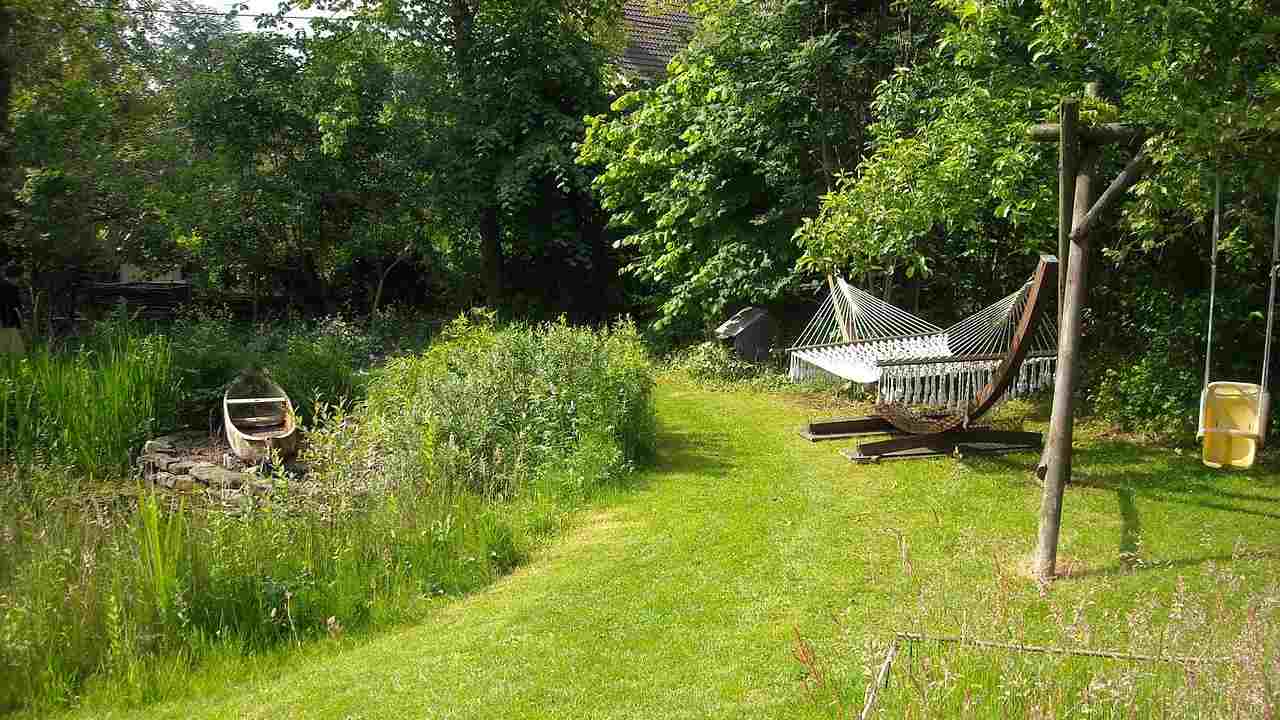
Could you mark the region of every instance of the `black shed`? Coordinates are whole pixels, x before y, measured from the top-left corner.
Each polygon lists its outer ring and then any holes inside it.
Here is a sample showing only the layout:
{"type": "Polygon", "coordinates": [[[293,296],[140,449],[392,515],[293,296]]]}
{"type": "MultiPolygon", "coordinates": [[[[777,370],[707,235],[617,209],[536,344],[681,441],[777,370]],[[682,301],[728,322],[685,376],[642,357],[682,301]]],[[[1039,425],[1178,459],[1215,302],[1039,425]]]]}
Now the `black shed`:
{"type": "Polygon", "coordinates": [[[716,336],[727,345],[731,345],[735,353],[742,359],[753,362],[761,362],[767,360],[771,349],[778,335],[778,324],[768,312],[758,307],[749,307],[740,311],[717,328],[715,332],[716,336]]]}

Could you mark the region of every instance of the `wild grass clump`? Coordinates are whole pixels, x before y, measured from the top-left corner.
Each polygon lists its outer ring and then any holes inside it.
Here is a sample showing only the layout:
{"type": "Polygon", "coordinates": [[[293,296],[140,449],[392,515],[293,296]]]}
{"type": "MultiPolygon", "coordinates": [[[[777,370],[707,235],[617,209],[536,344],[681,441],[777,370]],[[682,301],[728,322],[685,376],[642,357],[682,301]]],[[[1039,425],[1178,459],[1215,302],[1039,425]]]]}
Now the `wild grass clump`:
{"type": "Polygon", "coordinates": [[[769,392],[792,391],[840,393],[848,389],[853,399],[863,400],[862,387],[831,377],[818,377],[798,384],[792,381],[777,358],[758,363],[749,362],[739,357],[724,343],[708,341],[683,348],[671,354],[667,361],[667,369],[671,372],[686,377],[700,386],[716,390],[745,389],[769,392]]]}
{"type": "Polygon", "coordinates": [[[75,467],[82,475],[119,473],[128,463],[131,455],[155,429],[173,426],[180,391],[173,369],[174,359],[170,344],[165,337],[138,334],[117,326],[99,334],[76,350],[59,353],[40,345],[24,355],[0,355],[0,457],[23,466],[38,464],[75,467]]]}
{"type": "Polygon", "coordinates": [[[690,378],[701,383],[732,383],[754,378],[768,371],[766,367],[748,362],[738,357],[723,343],[707,341],[678,350],[670,356],[669,365],[672,370],[686,374],[690,378]]]}
{"type": "MultiPolygon", "coordinates": [[[[992,582],[969,587],[965,602],[957,604],[956,570],[926,575],[913,572],[910,548],[902,533],[885,532],[898,568],[886,562],[884,591],[911,597],[862,633],[840,625],[836,647],[819,651],[797,634],[793,651],[810,698],[836,718],[858,717],[875,687],[875,717],[1208,718],[1276,717],[1280,707],[1280,582],[1271,571],[1261,587],[1231,567],[1269,557],[1241,546],[1231,556],[1179,574],[1172,587],[1154,587],[1137,595],[1117,589],[1124,573],[1079,588],[1071,575],[1039,588],[1000,551],[995,551],[992,582]],[[891,645],[897,648],[885,673],[891,645]]],[[[1144,571],[1137,558],[1125,573],[1144,571]]]]}
{"type": "MultiPolygon", "coordinates": [[[[1243,578],[1223,569],[1211,569],[1205,573],[1222,585],[1214,592],[1193,591],[1181,577],[1171,598],[1144,597],[1123,608],[1100,609],[1095,598],[1048,603],[1048,637],[1028,639],[1023,628],[969,627],[958,634],[971,638],[1001,634],[1006,647],[977,647],[965,644],[918,641],[902,646],[881,702],[887,715],[927,717],[1000,716],[1069,718],[1074,717],[1130,718],[1137,717],[1200,718],[1275,717],[1280,707],[1280,587],[1272,586],[1257,592],[1240,593],[1243,578]],[[1096,657],[1073,652],[1114,651],[1117,657],[1096,657]]],[[[870,675],[874,659],[864,671],[870,675]]]]}
{"type": "Polygon", "coordinates": [[[212,490],[179,500],[140,489],[103,496],[74,492],[77,482],[72,473],[36,465],[20,475],[8,469],[0,479],[0,678],[0,711],[23,707],[36,710],[73,704],[137,705],[188,692],[185,678],[206,658],[273,652],[282,646],[401,622],[420,615],[433,598],[473,591],[512,569],[586,497],[616,481],[653,450],[652,372],[631,324],[595,331],[552,325],[497,330],[488,323],[464,320],[452,325],[444,341],[425,353],[394,360],[372,380],[368,402],[318,403],[301,460],[310,468],[306,477],[273,476],[271,492],[241,494],[231,508],[212,490]]]}

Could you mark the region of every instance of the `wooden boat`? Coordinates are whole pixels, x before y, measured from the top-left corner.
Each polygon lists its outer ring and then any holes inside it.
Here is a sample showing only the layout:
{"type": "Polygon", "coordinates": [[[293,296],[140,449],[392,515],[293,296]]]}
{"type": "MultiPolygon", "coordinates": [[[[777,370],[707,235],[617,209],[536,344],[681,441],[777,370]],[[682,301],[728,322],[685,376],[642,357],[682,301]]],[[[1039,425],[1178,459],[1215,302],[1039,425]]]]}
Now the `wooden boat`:
{"type": "Polygon", "coordinates": [[[267,458],[273,448],[284,458],[291,457],[296,453],[298,442],[297,423],[292,403],[282,388],[263,371],[244,372],[224,393],[224,428],[230,445],[236,456],[247,462],[257,462],[267,458]]]}

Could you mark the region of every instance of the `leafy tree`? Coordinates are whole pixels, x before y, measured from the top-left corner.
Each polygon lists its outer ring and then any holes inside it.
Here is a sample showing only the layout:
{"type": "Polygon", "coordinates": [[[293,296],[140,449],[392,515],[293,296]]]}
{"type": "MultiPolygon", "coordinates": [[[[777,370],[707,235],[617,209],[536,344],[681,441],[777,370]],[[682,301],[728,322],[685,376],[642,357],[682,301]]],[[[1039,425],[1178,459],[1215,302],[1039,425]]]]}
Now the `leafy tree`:
{"type": "Polygon", "coordinates": [[[387,111],[416,131],[433,206],[476,241],[482,261],[485,293],[490,304],[502,303],[510,290],[538,291],[561,280],[570,285],[583,285],[583,278],[606,278],[611,274],[598,211],[589,194],[590,174],[574,163],[573,145],[581,136],[584,116],[605,107],[603,67],[619,16],[619,1],[569,2],[565,0],[422,0],[382,5],[378,18],[403,41],[397,49],[397,70],[406,77],[405,92],[387,111]],[[515,266],[532,270],[526,274],[510,272],[515,266]]]}
{"type": "Polygon", "coordinates": [[[578,162],[603,169],[594,186],[633,257],[628,269],[650,284],[660,308],[656,328],[677,334],[690,332],[735,302],[772,302],[796,282],[795,266],[801,252],[791,236],[803,217],[816,212],[818,197],[859,161],[874,87],[897,64],[910,63],[928,34],[912,3],[855,2],[708,0],[692,4],[700,27],[690,46],[671,63],[669,77],[658,85],[629,92],[614,102],[612,114],[591,118],[578,162]]]}
{"type": "MultiPolygon", "coordinates": [[[[824,199],[821,214],[797,234],[807,250],[801,265],[814,270],[901,267],[927,272],[946,262],[948,274],[1008,280],[985,270],[1003,265],[1002,260],[1056,248],[1055,148],[1031,143],[1023,132],[1033,122],[1055,120],[1059,97],[1079,94],[1085,81],[1101,81],[1107,99],[1085,102],[1084,115],[1087,122],[1127,122],[1153,130],[1146,146],[1155,166],[1103,237],[1106,253],[1116,261],[1141,262],[1134,254],[1160,253],[1177,239],[1204,243],[1212,173],[1221,168],[1229,187],[1249,189],[1234,201],[1233,233],[1226,246],[1242,249],[1240,238],[1264,239],[1264,196],[1274,189],[1259,176],[1274,171],[1272,162],[1280,87],[1276,73],[1275,14],[1267,2],[1071,2],[1011,3],[946,0],[938,5],[948,18],[942,37],[925,62],[899,72],[877,92],[871,158],[824,199]]],[[[1104,158],[1101,176],[1110,178],[1135,148],[1115,148],[1104,158]]]]}
{"type": "Polygon", "coordinates": [[[433,213],[419,156],[425,151],[389,108],[399,92],[392,42],[378,25],[349,23],[343,33],[310,38],[268,34],[239,36],[220,43],[207,70],[191,77],[181,88],[183,114],[196,142],[201,162],[192,166],[188,183],[176,195],[186,248],[200,257],[211,281],[253,288],[281,287],[319,307],[331,308],[340,287],[368,283],[363,299],[373,311],[381,304],[389,272],[422,256],[432,234],[427,230],[433,213]]]}
{"type": "Polygon", "coordinates": [[[5,247],[4,255],[18,259],[25,268],[37,306],[68,305],[78,270],[109,266],[117,254],[146,244],[158,232],[157,211],[148,201],[148,188],[160,184],[172,166],[167,129],[168,108],[161,85],[156,81],[157,55],[149,37],[158,30],[148,17],[75,3],[11,0],[2,7],[0,89],[5,121],[0,127],[0,241],[5,247]]]}

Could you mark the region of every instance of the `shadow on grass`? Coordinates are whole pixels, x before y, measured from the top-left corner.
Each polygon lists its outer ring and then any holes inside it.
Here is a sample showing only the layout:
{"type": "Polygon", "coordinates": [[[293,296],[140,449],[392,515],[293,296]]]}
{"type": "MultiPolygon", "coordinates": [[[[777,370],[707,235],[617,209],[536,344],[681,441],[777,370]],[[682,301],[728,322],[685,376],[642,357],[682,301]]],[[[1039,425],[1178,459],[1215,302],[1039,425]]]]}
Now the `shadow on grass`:
{"type": "Polygon", "coordinates": [[[727,439],[722,435],[710,431],[702,432],[690,432],[665,428],[659,428],[656,457],[649,470],[662,474],[700,474],[715,475],[728,471],[732,466],[727,439]]]}
{"type": "MultiPolygon", "coordinates": [[[[1206,564],[1280,557],[1280,552],[1223,553],[1203,556],[1178,558],[1157,562],[1144,562],[1138,558],[1141,548],[1142,526],[1139,503],[1170,503],[1188,506],[1190,513],[1229,513],[1267,520],[1280,520],[1280,457],[1271,455],[1247,472],[1225,472],[1204,467],[1196,455],[1179,454],[1117,440],[1086,442],[1075,452],[1073,478],[1067,491],[1103,491],[1115,494],[1121,524],[1116,564],[1070,573],[1073,578],[1128,574],[1145,570],[1176,569],[1206,564]]],[[[988,456],[965,461],[966,467],[977,475],[1019,483],[1034,484],[1033,470],[1038,456],[1029,453],[1006,456],[988,456]]]]}
{"type": "Polygon", "coordinates": [[[1280,496],[1235,491],[1220,486],[1232,479],[1207,477],[1203,468],[1182,467],[1184,460],[1174,463],[1155,464],[1147,471],[1126,471],[1103,473],[1073,479],[1073,486],[1115,492],[1122,521],[1118,563],[1072,575],[1078,577],[1130,574],[1138,571],[1186,568],[1211,563],[1227,563],[1239,560],[1274,559],[1280,555],[1273,551],[1217,554],[1147,563],[1136,560],[1140,550],[1141,526],[1137,505],[1138,498],[1151,502],[1175,503],[1205,510],[1238,514],[1280,521],[1280,496]],[[1251,503],[1256,507],[1247,507],[1240,503],[1251,503]]]}
{"type": "Polygon", "coordinates": [[[1130,488],[1116,488],[1116,494],[1122,521],[1121,536],[1119,544],[1119,552],[1121,557],[1133,557],[1138,551],[1140,546],[1141,524],[1137,511],[1134,491],[1130,488]]]}
{"type": "Polygon", "coordinates": [[[1221,553],[1212,555],[1147,562],[1124,557],[1118,562],[1110,565],[1071,572],[1065,579],[1084,579],[1100,577],[1129,575],[1144,571],[1185,569],[1210,563],[1223,564],[1240,561],[1269,560],[1280,558],[1280,552],[1272,551],[1262,551],[1258,552],[1232,553],[1221,553]]]}

